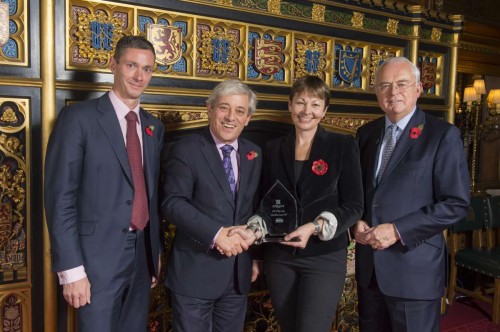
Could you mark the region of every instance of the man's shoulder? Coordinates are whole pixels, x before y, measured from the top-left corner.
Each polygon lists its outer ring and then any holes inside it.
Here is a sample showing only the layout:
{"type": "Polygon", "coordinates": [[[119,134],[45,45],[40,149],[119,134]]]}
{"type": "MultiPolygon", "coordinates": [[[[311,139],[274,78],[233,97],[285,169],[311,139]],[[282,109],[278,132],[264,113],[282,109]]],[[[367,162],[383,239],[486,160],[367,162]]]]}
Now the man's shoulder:
{"type": "Polygon", "coordinates": [[[246,148],[249,150],[254,150],[257,152],[259,152],[261,149],[258,145],[247,139],[243,138],[240,137],[238,140],[240,144],[242,144],[246,148]]]}
{"type": "Polygon", "coordinates": [[[357,131],[358,134],[362,133],[366,133],[370,132],[374,130],[384,123],[385,119],[384,116],[381,116],[381,117],[368,122],[365,124],[359,127],[357,131]]]}

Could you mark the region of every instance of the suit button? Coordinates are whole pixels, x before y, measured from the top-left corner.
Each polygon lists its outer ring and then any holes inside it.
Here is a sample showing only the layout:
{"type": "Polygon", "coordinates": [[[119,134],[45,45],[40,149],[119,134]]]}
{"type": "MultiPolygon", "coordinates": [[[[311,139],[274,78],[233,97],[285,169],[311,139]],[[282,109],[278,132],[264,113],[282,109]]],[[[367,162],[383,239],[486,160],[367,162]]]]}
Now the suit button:
{"type": "Polygon", "coordinates": [[[126,203],[126,205],[132,205],[132,201],[131,200],[127,200],[126,203]]]}
{"type": "Polygon", "coordinates": [[[123,233],[127,233],[128,232],[128,228],[123,228],[122,231],[123,233]]]}
{"type": "Polygon", "coordinates": [[[375,208],[379,207],[379,204],[377,203],[375,203],[371,205],[373,206],[371,207],[375,208]]]}

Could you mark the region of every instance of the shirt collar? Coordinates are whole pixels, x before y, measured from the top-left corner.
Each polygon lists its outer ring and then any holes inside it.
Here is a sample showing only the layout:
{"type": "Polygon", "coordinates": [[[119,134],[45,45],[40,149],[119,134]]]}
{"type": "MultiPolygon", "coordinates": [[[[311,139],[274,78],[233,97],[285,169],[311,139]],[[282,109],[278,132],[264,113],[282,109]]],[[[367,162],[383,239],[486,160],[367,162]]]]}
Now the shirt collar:
{"type": "Polygon", "coordinates": [[[139,108],[140,110],[139,102],[133,109],[129,109],[127,105],[122,101],[120,100],[113,90],[112,89],[109,93],[109,97],[117,115],[120,118],[125,118],[129,111],[134,111],[137,115],[139,124],[141,124],[141,120],[139,114],[139,108]]]}
{"type": "MultiPolygon", "coordinates": [[[[409,122],[416,110],[416,105],[415,107],[412,112],[411,112],[394,124],[398,127],[400,131],[404,131],[405,128],[409,122]]],[[[392,124],[393,124],[386,116],[385,119],[385,129],[387,130],[388,127],[392,124]]]]}
{"type": "Polygon", "coordinates": [[[222,148],[225,145],[231,145],[235,151],[238,151],[238,141],[237,139],[234,141],[230,143],[224,143],[219,140],[213,133],[211,129],[210,127],[210,133],[212,137],[213,138],[217,148],[218,149],[222,148]]]}

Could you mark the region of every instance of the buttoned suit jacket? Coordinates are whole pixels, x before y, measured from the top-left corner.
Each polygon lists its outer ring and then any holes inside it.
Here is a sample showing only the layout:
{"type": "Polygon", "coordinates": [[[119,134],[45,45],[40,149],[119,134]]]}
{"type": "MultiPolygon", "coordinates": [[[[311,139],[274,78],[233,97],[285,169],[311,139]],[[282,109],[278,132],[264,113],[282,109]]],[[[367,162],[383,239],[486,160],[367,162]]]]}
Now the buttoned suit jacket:
{"type": "Polygon", "coordinates": [[[239,170],[239,183],[235,202],[219,152],[207,126],[203,132],[183,139],[174,144],[167,156],[164,183],[162,187],[162,195],[161,211],[168,221],[176,226],[175,235],[168,262],[165,283],[173,291],[181,295],[197,298],[214,299],[222,295],[227,288],[233,272],[242,295],[248,293],[250,286],[252,258],[248,250],[234,257],[223,256],[212,246],[215,236],[221,227],[244,225],[253,214],[256,203],[262,161],[260,148],[251,142],[242,138],[238,138],[239,170]],[[253,150],[258,156],[252,159],[247,156],[253,150]]]}
{"type": "Polygon", "coordinates": [[[365,206],[363,218],[371,227],[386,223],[394,223],[402,239],[386,249],[374,251],[369,245],[356,244],[356,277],[360,286],[368,287],[374,270],[381,291],[384,295],[409,299],[424,300],[437,299],[443,295],[446,275],[445,266],[446,250],[443,231],[454,223],[465,217],[469,204],[469,177],[462,142],[458,128],[433,116],[426,114],[417,108],[406,127],[398,139],[395,149],[378,185],[374,182],[378,158],[385,128],[385,117],[380,118],[361,127],[357,133],[365,193],[365,206]],[[421,134],[410,137],[410,129],[422,127],[421,134]]]}
{"type": "MultiPolygon", "coordinates": [[[[126,244],[126,234],[130,228],[134,191],[133,182],[124,139],[119,123],[108,93],[98,98],[83,102],[63,108],[59,114],[49,140],[45,164],[45,208],[51,243],[52,271],[62,271],[83,265],[92,286],[92,292],[96,292],[108,285],[119,261],[126,244]]],[[[150,265],[157,273],[159,252],[163,249],[160,239],[158,203],[158,188],[160,169],[160,159],[164,134],[162,122],[140,108],[141,129],[143,142],[143,163],[149,206],[149,222],[145,235],[149,243],[150,265]],[[150,137],[145,130],[147,126],[154,129],[150,137]]]]}

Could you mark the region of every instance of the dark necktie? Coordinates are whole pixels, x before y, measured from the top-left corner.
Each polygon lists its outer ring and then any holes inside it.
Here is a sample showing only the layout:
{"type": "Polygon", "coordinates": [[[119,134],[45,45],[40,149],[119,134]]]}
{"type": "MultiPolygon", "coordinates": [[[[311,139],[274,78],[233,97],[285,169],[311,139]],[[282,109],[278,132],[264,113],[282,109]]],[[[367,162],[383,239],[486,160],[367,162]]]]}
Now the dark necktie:
{"type": "Polygon", "coordinates": [[[223,155],[223,165],[230,185],[231,191],[234,197],[236,189],[236,183],[234,174],[232,166],[231,159],[230,155],[233,149],[234,148],[230,145],[225,145],[221,148],[223,155]]]}
{"type": "Polygon", "coordinates": [[[134,185],[134,195],[132,211],[131,226],[134,229],[143,230],[149,219],[149,215],[146,188],[142,160],[142,155],[140,142],[137,133],[136,125],[138,121],[137,113],[130,111],[125,117],[127,121],[126,147],[134,185]]]}
{"type": "Polygon", "coordinates": [[[396,125],[395,124],[391,124],[387,129],[385,135],[385,144],[379,169],[376,179],[376,183],[378,184],[386,168],[394,149],[395,145],[395,141],[394,134],[396,133],[397,129],[396,125]]]}

